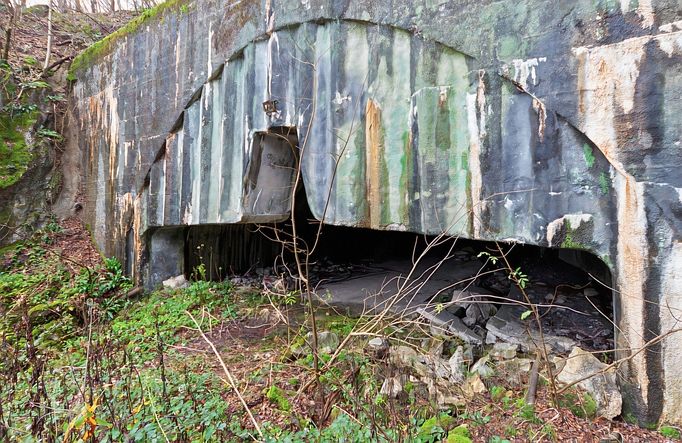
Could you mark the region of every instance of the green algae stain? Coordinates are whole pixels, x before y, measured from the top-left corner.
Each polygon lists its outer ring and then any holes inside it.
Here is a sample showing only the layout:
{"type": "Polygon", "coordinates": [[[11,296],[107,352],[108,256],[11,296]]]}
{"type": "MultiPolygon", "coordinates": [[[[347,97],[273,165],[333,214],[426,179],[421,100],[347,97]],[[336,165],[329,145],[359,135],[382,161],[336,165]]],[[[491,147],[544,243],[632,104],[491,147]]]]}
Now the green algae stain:
{"type": "Polygon", "coordinates": [[[592,148],[586,143],[584,144],[583,145],[583,152],[586,164],[587,164],[588,168],[592,168],[593,164],[594,166],[595,158],[592,148]]]}
{"type": "Polygon", "coordinates": [[[436,117],[435,134],[435,140],[436,148],[441,151],[447,153],[451,152],[451,133],[450,114],[447,105],[447,100],[443,103],[439,103],[438,112],[436,117]]]}
{"type": "Polygon", "coordinates": [[[400,193],[402,197],[400,200],[399,212],[403,223],[408,224],[409,222],[409,203],[410,181],[412,174],[412,166],[413,162],[412,153],[411,139],[409,131],[404,131],[402,135],[403,143],[403,154],[400,159],[401,168],[400,185],[400,193]]]}
{"type": "Polygon", "coordinates": [[[607,195],[611,186],[610,178],[608,176],[605,172],[601,172],[599,178],[599,184],[601,192],[603,195],[607,195]]]}
{"type": "Polygon", "coordinates": [[[21,178],[28,168],[33,156],[29,145],[27,144],[24,133],[33,126],[36,120],[36,113],[30,113],[12,117],[7,115],[0,116],[0,189],[9,187],[17,182],[21,178]]]}
{"type": "Polygon", "coordinates": [[[566,221],[565,225],[566,229],[565,237],[561,245],[562,248],[573,249],[585,249],[583,245],[576,241],[573,237],[574,231],[571,226],[570,222],[566,221]]]}
{"type": "Polygon", "coordinates": [[[599,257],[601,258],[601,259],[609,268],[609,269],[613,270],[614,267],[613,264],[612,260],[611,260],[609,255],[603,255],[599,257]]]}

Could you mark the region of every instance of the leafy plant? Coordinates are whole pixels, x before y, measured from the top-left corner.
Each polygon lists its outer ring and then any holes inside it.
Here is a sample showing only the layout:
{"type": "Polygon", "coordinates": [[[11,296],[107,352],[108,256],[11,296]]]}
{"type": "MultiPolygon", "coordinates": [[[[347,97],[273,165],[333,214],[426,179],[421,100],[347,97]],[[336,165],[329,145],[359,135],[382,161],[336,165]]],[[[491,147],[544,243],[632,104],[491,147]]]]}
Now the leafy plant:
{"type": "Polygon", "coordinates": [[[671,439],[679,440],[682,439],[682,434],[678,428],[671,426],[664,425],[659,428],[659,432],[665,437],[671,439]]]}
{"type": "Polygon", "coordinates": [[[285,397],[285,393],[281,389],[274,385],[272,385],[267,389],[266,394],[266,398],[271,402],[275,404],[280,410],[285,411],[291,411],[291,406],[288,399],[285,397]]]}
{"type": "Polygon", "coordinates": [[[528,276],[522,272],[520,267],[517,267],[517,268],[510,272],[509,278],[519,285],[521,288],[525,289],[529,282],[528,276]]]}
{"type": "Polygon", "coordinates": [[[485,257],[488,260],[493,264],[496,264],[499,258],[489,253],[484,251],[485,252],[481,252],[476,256],[479,258],[485,257]]]}
{"type": "Polygon", "coordinates": [[[38,136],[55,140],[59,141],[63,140],[63,138],[61,134],[60,134],[56,131],[47,128],[41,127],[36,133],[38,136]]]}

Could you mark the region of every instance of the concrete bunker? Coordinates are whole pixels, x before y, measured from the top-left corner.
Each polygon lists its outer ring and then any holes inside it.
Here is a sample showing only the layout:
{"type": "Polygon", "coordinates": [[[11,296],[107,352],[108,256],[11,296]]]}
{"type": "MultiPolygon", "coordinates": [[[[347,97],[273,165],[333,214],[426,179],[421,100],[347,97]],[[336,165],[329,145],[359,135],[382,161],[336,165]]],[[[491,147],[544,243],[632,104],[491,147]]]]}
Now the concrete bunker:
{"type": "MultiPolygon", "coordinates": [[[[111,46],[111,55],[79,73],[73,97],[86,181],[87,207],[82,211],[104,253],[122,256],[121,241],[133,227],[130,268],[141,283],[149,284],[184,270],[184,240],[181,227],[280,222],[289,216],[286,204],[276,207],[277,199],[259,200],[257,190],[244,199],[245,179],[255,135],[276,127],[294,127],[307,148],[299,161],[313,215],[328,224],[448,235],[590,251],[609,267],[621,303],[615,305],[621,384],[627,387],[627,402],[640,422],[681,422],[680,339],[665,334],[678,328],[681,253],[680,190],[679,120],[670,117],[679,87],[679,33],[672,17],[658,6],[652,28],[614,28],[609,45],[565,24],[562,14],[546,14],[546,33],[524,34],[537,45],[508,44],[526,25],[507,23],[505,14],[484,14],[484,2],[463,8],[454,1],[422,8],[405,1],[396,17],[356,1],[342,11],[313,0],[311,8],[272,2],[270,11],[255,5],[249,26],[234,23],[239,15],[207,2],[180,20],[162,21],[111,46]],[[179,56],[154,59],[148,43],[149,32],[160,36],[159,51],[179,56]],[[144,59],[160,72],[155,83],[138,74],[144,59]],[[468,31],[473,28],[496,30],[478,37],[468,31]],[[166,136],[165,151],[155,162],[160,141],[166,136]],[[651,90],[663,101],[653,106],[651,90]],[[406,17],[414,17],[416,26],[408,25],[406,17]],[[178,86],[169,94],[169,80],[178,86]],[[176,39],[180,29],[187,38],[176,39]]],[[[604,14],[587,5],[571,8],[572,23],[590,23],[597,29],[604,14]]]]}

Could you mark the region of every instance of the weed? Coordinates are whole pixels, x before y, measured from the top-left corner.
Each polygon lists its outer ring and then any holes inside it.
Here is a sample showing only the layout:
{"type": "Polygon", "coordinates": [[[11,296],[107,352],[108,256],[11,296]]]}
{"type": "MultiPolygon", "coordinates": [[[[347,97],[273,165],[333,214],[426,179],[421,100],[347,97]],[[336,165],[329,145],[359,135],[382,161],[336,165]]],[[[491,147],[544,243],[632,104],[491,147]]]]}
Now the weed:
{"type": "Polygon", "coordinates": [[[679,440],[682,439],[682,435],[679,429],[679,428],[674,427],[670,426],[662,426],[659,428],[659,432],[665,437],[671,439],[679,440]]]}
{"type": "Polygon", "coordinates": [[[572,390],[564,394],[559,400],[559,405],[568,408],[575,416],[583,418],[592,418],[596,417],[598,408],[597,402],[590,394],[577,392],[572,390]]]}
{"type": "Polygon", "coordinates": [[[505,397],[507,392],[505,388],[501,386],[496,385],[491,387],[490,391],[491,399],[494,401],[498,401],[505,397]]]}
{"type": "Polygon", "coordinates": [[[285,392],[273,384],[267,389],[266,394],[266,398],[271,402],[275,404],[280,410],[289,412],[291,410],[291,406],[289,400],[285,396],[285,392]]]}
{"type": "Polygon", "coordinates": [[[470,437],[468,429],[466,425],[462,424],[454,428],[448,432],[447,439],[447,443],[471,443],[472,441],[470,437]]]}
{"type": "Polygon", "coordinates": [[[440,441],[446,436],[446,431],[454,426],[455,420],[452,416],[442,413],[426,420],[421,424],[417,435],[418,441],[426,443],[427,442],[435,442],[440,441]]]}
{"type": "Polygon", "coordinates": [[[518,410],[516,416],[528,421],[534,424],[540,424],[541,420],[537,416],[533,405],[526,404],[524,398],[519,398],[516,403],[518,410]]]}

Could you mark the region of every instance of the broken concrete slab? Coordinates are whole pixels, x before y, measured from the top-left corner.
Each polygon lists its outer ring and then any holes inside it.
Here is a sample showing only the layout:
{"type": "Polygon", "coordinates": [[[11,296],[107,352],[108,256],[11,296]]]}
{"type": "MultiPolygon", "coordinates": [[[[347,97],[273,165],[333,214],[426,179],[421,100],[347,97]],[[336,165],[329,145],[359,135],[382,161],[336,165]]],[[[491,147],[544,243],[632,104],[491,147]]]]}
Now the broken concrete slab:
{"type": "MultiPolygon", "coordinates": [[[[328,354],[332,354],[338,348],[339,344],[339,340],[338,335],[333,332],[327,331],[318,332],[317,339],[317,347],[320,352],[328,354]]],[[[311,349],[313,346],[313,333],[309,332],[305,338],[306,343],[311,349]]]]}
{"type": "Polygon", "coordinates": [[[621,414],[622,406],[622,397],[617,385],[615,368],[610,368],[590,353],[576,346],[566,359],[562,369],[557,376],[557,380],[561,383],[566,384],[576,383],[578,387],[588,392],[597,403],[599,414],[608,419],[613,419],[621,414]]]}
{"type": "Polygon", "coordinates": [[[473,373],[478,373],[482,378],[486,378],[494,375],[494,371],[488,364],[490,360],[489,356],[482,357],[472,366],[470,371],[473,373]]]}
{"type": "Polygon", "coordinates": [[[175,289],[180,289],[185,288],[189,286],[188,282],[183,274],[181,274],[174,277],[169,278],[163,281],[162,284],[164,288],[175,289]]]}
{"type": "Polygon", "coordinates": [[[464,350],[462,346],[458,346],[453,354],[448,361],[448,365],[450,369],[450,378],[453,382],[457,383],[461,383],[464,379],[465,373],[465,369],[464,350]]]}
{"type": "MultiPolygon", "coordinates": [[[[533,323],[534,319],[522,321],[521,316],[525,309],[521,306],[503,305],[494,317],[490,318],[486,325],[488,333],[486,340],[487,343],[494,343],[498,341],[519,345],[522,351],[527,352],[533,351],[539,347],[541,342],[539,333],[533,323]]],[[[544,341],[553,351],[561,353],[568,353],[577,343],[570,338],[544,333],[544,341]]]]}
{"type": "Polygon", "coordinates": [[[503,342],[499,342],[494,344],[494,345],[490,352],[491,357],[497,360],[507,360],[515,358],[519,347],[517,344],[503,342]]]}
{"type": "Polygon", "coordinates": [[[467,378],[462,386],[462,390],[465,396],[466,397],[471,399],[487,391],[486,387],[482,380],[480,375],[476,373],[467,378]]]}
{"type": "Polygon", "coordinates": [[[432,329],[436,334],[445,335],[452,335],[462,340],[466,343],[479,345],[483,343],[483,338],[474,332],[465,325],[460,318],[445,310],[438,312],[435,307],[428,307],[424,308],[418,308],[416,312],[425,319],[430,322],[432,329]]]}

